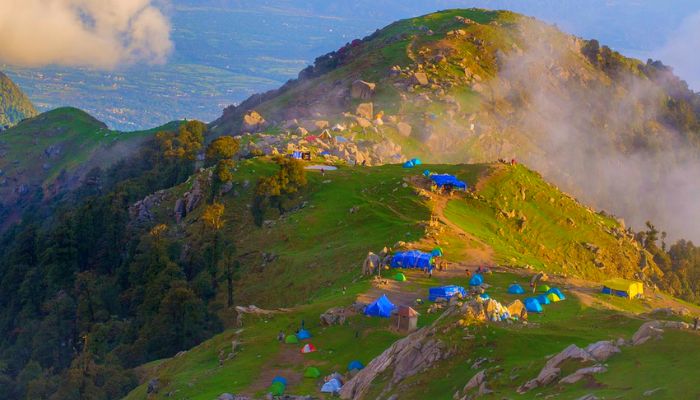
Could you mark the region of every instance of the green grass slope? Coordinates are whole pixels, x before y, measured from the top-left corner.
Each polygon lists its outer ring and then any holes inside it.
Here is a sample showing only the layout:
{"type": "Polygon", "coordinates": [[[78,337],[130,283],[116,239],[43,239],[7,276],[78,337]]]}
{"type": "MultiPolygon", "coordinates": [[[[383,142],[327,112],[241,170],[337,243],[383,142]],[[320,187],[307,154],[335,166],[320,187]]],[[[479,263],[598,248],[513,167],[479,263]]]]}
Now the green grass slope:
{"type": "Polygon", "coordinates": [[[109,130],[106,125],[79,109],[67,107],[49,111],[25,120],[0,134],[0,204],[6,212],[14,214],[26,199],[54,195],[75,186],[79,181],[82,175],[95,166],[105,168],[137,148],[142,141],[159,130],[176,128],[177,123],[171,123],[151,130],[125,133],[109,130]]]}
{"type": "Polygon", "coordinates": [[[0,72],[0,131],[5,128],[16,124],[24,119],[35,116],[37,112],[30,100],[12,80],[4,73],[0,72]]]}
{"type": "MultiPolygon", "coordinates": [[[[457,348],[457,355],[400,385],[401,399],[448,398],[478,371],[468,368],[478,357],[487,357],[504,372],[492,382],[500,394],[512,394],[519,385],[537,375],[545,356],[559,351],[571,343],[585,345],[596,340],[627,338],[644,322],[640,314],[655,307],[654,299],[638,302],[620,301],[595,294],[592,284],[568,283],[567,276],[596,281],[613,276],[635,276],[640,253],[615,220],[586,208],[523,166],[506,166],[499,164],[461,165],[425,165],[430,171],[454,173],[478,189],[474,195],[454,195],[442,210],[438,201],[420,196],[415,185],[422,185],[421,170],[392,165],[368,168],[344,167],[324,174],[309,172],[310,185],[301,195],[306,206],[275,220],[273,228],[254,226],[248,207],[256,177],[273,173],[274,165],[261,159],[240,162],[233,190],[222,198],[226,207],[224,235],[234,239],[244,267],[235,289],[236,305],[254,304],[262,308],[284,307],[286,311],[263,317],[245,316],[242,328],[235,326],[233,312],[222,306],[220,314],[230,329],[177,357],[148,364],[138,368],[144,380],[158,377],[162,388],[152,398],[212,399],[225,392],[262,397],[275,374],[290,378],[289,393],[318,395],[319,381],[301,377],[306,367],[317,366],[324,375],[336,371],[343,372],[350,359],[368,363],[402,335],[390,330],[388,321],[354,316],[343,326],[319,327],[318,316],[328,308],[350,305],[358,296],[379,293],[368,280],[360,278],[360,265],[366,254],[403,239],[427,250],[437,238],[457,273],[438,273],[431,279],[417,271],[405,271],[409,281],[400,283],[397,290],[409,298],[427,297],[427,289],[437,284],[469,285],[459,266],[469,264],[468,249],[476,245],[493,249],[493,263],[549,271],[569,296],[567,300],[547,307],[545,314],[532,316],[529,325],[479,325],[467,331],[449,329],[439,337],[457,348]],[[277,343],[277,332],[294,332],[303,320],[314,336],[311,341],[320,351],[302,356],[300,346],[277,343]],[[440,213],[462,232],[461,236],[447,224],[438,238],[431,235],[427,222],[432,213],[440,213]],[[218,353],[230,351],[232,339],[242,344],[236,356],[219,366],[218,353]],[[257,250],[277,254],[276,260],[265,264],[257,250]],[[584,242],[598,248],[596,254],[584,247],[584,242]],[[463,340],[466,334],[475,335],[476,340],[463,340]],[[580,299],[572,291],[584,293],[580,299]]],[[[200,220],[202,205],[177,225],[170,214],[175,201],[192,187],[193,180],[167,193],[148,226],[165,222],[170,239],[184,243],[203,239],[200,220]]],[[[523,296],[508,295],[505,288],[514,281],[526,286],[532,270],[517,268],[487,276],[490,295],[504,303],[523,296]]],[[[685,355],[675,360],[658,360],[641,347],[625,351],[619,358],[621,366],[634,360],[648,361],[641,376],[652,374],[655,368],[671,368],[691,362],[685,355]]],[[[422,314],[420,326],[430,325],[439,314],[427,314],[428,304],[416,307],[422,314]]],[[[604,376],[613,383],[625,379],[625,366],[604,376]]],[[[381,378],[366,398],[375,398],[387,385],[381,378]]],[[[146,397],[146,384],[134,390],[127,399],[140,399],[146,397]]],[[[609,394],[637,393],[611,384],[609,394]]],[[[700,342],[697,337],[681,335],[683,344],[700,342]]],[[[576,386],[565,389],[573,394],[586,389],[576,386]]],[[[668,387],[671,393],[686,387],[674,384],[668,387]]],[[[223,293],[219,293],[220,303],[225,304],[223,293]]]]}

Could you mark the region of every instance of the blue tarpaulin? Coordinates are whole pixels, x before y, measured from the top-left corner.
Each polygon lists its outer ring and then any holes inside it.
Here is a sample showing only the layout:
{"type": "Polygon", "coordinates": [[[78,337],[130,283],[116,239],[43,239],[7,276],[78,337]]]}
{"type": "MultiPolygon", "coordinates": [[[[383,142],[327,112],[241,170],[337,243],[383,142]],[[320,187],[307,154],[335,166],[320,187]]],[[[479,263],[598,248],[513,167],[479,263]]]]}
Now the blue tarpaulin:
{"type": "Polygon", "coordinates": [[[326,393],[334,393],[339,392],[342,387],[342,386],[339,380],[334,378],[325,383],[324,384],[321,389],[321,392],[326,393]]]}
{"type": "Polygon", "coordinates": [[[385,318],[389,318],[391,316],[391,312],[397,307],[385,296],[387,295],[383,295],[376,300],[365,308],[364,314],[370,316],[376,316],[385,318]]]}
{"type": "Polygon", "coordinates": [[[476,275],[473,275],[469,282],[469,285],[472,286],[479,286],[484,283],[484,281],[483,276],[479,274],[474,274],[476,275]]]}
{"type": "Polygon", "coordinates": [[[439,298],[444,298],[449,300],[452,297],[460,294],[465,298],[467,294],[466,291],[463,287],[455,285],[450,285],[446,286],[436,287],[429,289],[429,301],[435,301],[439,298]]]}
{"type": "Polygon", "coordinates": [[[442,187],[446,185],[450,185],[455,188],[458,189],[466,190],[468,184],[456,178],[455,176],[447,174],[431,174],[430,178],[438,187],[442,187]]]}
{"type": "Polygon", "coordinates": [[[429,253],[425,253],[417,250],[409,250],[411,251],[398,252],[392,257],[391,266],[393,268],[417,268],[426,270],[430,270],[434,268],[434,265],[432,261],[433,255],[429,253]]]}

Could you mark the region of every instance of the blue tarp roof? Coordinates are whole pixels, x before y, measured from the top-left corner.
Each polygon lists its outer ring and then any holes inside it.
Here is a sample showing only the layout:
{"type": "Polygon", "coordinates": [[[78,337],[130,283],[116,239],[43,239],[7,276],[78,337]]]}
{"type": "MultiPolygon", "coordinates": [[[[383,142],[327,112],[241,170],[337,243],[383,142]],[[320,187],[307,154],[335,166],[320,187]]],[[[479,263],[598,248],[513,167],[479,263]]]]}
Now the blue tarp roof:
{"type": "Polygon", "coordinates": [[[342,386],[339,380],[334,378],[325,383],[324,384],[321,389],[321,392],[326,393],[332,393],[340,391],[342,387],[342,386]]]}
{"type": "Polygon", "coordinates": [[[305,329],[301,329],[296,335],[298,340],[305,340],[311,338],[311,335],[309,331],[305,329]]]}
{"type": "Polygon", "coordinates": [[[482,275],[480,274],[477,274],[473,275],[469,282],[469,285],[472,286],[478,286],[484,283],[484,280],[482,275]]]}
{"type": "Polygon", "coordinates": [[[361,362],[357,360],[352,360],[348,365],[348,370],[350,371],[355,369],[360,370],[364,368],[364,366],[361,362]]]}
{"type": "Polygon", "coordinates": [[[513,284],[509,286],[508,291],[509,294],[524,294],[525,292],[523,288],[518,284],[513,284]]]}
{"type": "Polygon", "coordinates": [[[557,295],[560,299],[560,300],[564,300],[566,298],[560,290],[561,289],[556,288],[552,288],[546,292],[547,295],[553,293],[557,295]]]}
{"type": "Polygon", "coordinates": [[[434,181],[437,186],[441,187],[445,185],[452,185],[454,188],[466,190],[468,184],[458,179],[454,175],[444,174],[430,174],[430,179],[434,181]]]}
{"type": "Polygon", "coordinates": [[[433,255],[429,253],[425,253],[417,250],[409,250],[411,251],[398,252],[392,257],[391,264],[391,268],[409,268],[432,269],[434,266],[432,262],[433,255]]]}
{"type": "Polygon", "coordinates": [[[530,312],[534,312],[539,313],[543,311],[543,309],[541,305],[537,299],[535,298],[526,298],[524,302],[527,311],[530,312]]]}
{"type": "Polygon", "coordinates": [[[454,296],[460,294],[463,296],[467,296],[466,290],[462,286],[452,285],[447,286],[435,287],[429,289],[429,301],[435,301],[439,298],[444,298],[449,299],[454,296]]]}
{"type": "Polygon", "coordinates": [[[365,308],[364,314],[370,316],[376,316],[385,318],[389,318],[391,316],[391,312],[397,307],[385,296],[387,295],[383,295],[376,300],[365,308]]]}

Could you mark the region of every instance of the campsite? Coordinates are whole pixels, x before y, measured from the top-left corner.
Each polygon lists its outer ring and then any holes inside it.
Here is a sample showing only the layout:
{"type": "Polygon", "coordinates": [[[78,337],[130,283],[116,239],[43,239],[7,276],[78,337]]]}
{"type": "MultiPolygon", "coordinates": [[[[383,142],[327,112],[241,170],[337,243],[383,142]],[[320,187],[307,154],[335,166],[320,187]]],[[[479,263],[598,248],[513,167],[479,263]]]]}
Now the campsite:
{"type": "MultiPolygon", "coordinates": [[[[275,232],[260,232],[260,238],[294,232],[284,244],[269,249],[285,260],[284,266],[274,264],[245,285],[261,288],[255,281],[278,285],[288,281],[293,291],[268,287],[263,290],[281,306],[289,299],[307,296],[307,303],[267,315],[245,316],[242,328],[232,328],[178,357],[177,363],[167,360],[146,365],[142,369],[166,377],[182,396],[214,398],[224,391],[264,395],[276,375],[288,379],[284,394],[305,394],[324,399],[321,387],[334,372],[342,375],[344,385],[352,376],[346,366],[356,360],[367,366],[393,343],[411,333],[395,329],[390,307],[382,302],[367,315],[365,305],[384,297],[395,306],[410,306],[418,313],[417,332],[437,324],[444,326],[455,319],[439,317],[451,306],[430,301],[431,288],[436,301],[440,294],[467,292],[460,303],[475,298],[468,293],[483,284],[489,297],[503,305],[551,293],[538,290],[534,295],[529,285],[537,267],[548,271],[550,278],[536,289],[560,291],[565,300],[541,305],[542,312],[528,312],[527,320],[507,320],[469,325],[440,334],[441,341],[455,344],[458,353],[417,375],[406,377],[403,383],[417,388],[409,398],[424,398],[458,390],[481,369],[461,367],[472,364],[502,371],[489,379],[489,386],[515,392],[525,379],[537,376],[541,364],[529,360],[558,352],[572,344],[583,346],[599,340],[630,338],[646,319],[643,314],[670,303],[650,297],[634,300],[602,294],[595,267],[581,271],[586,279],[568,279],[554,252],[537,255],[526,250],[527,239],[518,234],[518,223],[496,224],[488,222],[498,211],[484,212],[482,204],[466,215],[463,205],[476,201],[467,194],[461,196],[434,194],[426,204],[417,197],[417,189],[401,182],[413,182],[420,173],[397,166],[384,166],[370,174],[363,169],[338,168],[331,177],[310,172],[311,185],[319,189],[308,199],[314,207],[288,217],[275,232]],[[395,250],[378,276],[361,278],[361,264],[368,250],[380,253],[379,249],[406,240],[413,241],[412,249],[395,250]],[[421,219],[428,221],[437,204],[441,208],[439,246],[435,236],[425,237],[432,229],[415,224],[421,219]],[[216,353],[235,339],[242,343],[240,352],[217,369],[216,353]],[[348,310],[343,323],[329,326],[319,323],[319,316],[337,307],[348,310]],[[357,213],[347,212],[369,193],[375,186],[382,201],[371,208],[360,207],[357,213]],[[347,263],[352,269],[314,269],[312,274],[303,272],[321,256],[328,263],[347,263]],[[276,341],[278,331],[294,338],[302,323],[312,338],[289,344],[276,341]],[[432,278],[426,271],[437,247],[448,267],[443,272],[434,268],[432,278]],[[319,378],[304,377],[308,368],[318,368],[319,378]],[[349,214],[345,222],[319,216],[349,214]],[[314,289],[315,282],[334,282],[322,290],[314,289]],[[313,353],[300,352],[307,342],[315,346],[313,353]],[[515,267],[513,263],[535,264],[527,268],[515,267]],[[358,255],[349,263],[346,254],[358,255]],[[277,274],[272,282],[266,274],[277,274]],[[379,190],[384,185],[396,190],[379,190]],[[458,240],[468,233],[469,240],[458,240]],[[311,217],[319,224],[307,223],[311,217]],[[495,233],[507,226],[509,231],[495,233]]],[[[488,196],[497,181],[501,190],[507,190],[512,181],[537,185],[537,178],[522,167],[490,170],[488,165],[442,167],[481,189],[481,196],[488,196]],[[490,184],[477,183],[488,176],[490,184]]],[[[620,394],[619,383],[627,379],[624,372],[634,360],[667,363],[640,348],[626,350],[609,361],[611,372],[617,368],[622,372],[601,374],[594,378],[609,385],[598,393],[620,394]]],[[[547,211],[551,216],[563,208],[582,220],[597,218],[608,223],[604,216],[594,216],[559,194],[560,202],[547,211]]],[[[640,387],[661,386],[665,375],[650,371],[637,371],[640,387]]],[[[552,385],[519,396],[528,399],[539,393],[556,393],[564,388],[552,385]]],[[[528,221],[534,230],[548,230],[550,223],[532,216],[528,221]]],[[[567,396],[586,395],[586,385],[565,386],[567,396]]],[[[696,338],[682,332],[667,334],[677,340],[694,342],[696,338]]],[[[588,241],[598,234],[595,229],[582,232],[577,228],[576,235],[586,235],[588,241]]],[[[146,387],[139,388],[129,398],[137,398],[146,387]]],[[[248,168],[262,168],[259,163],[250,163],[248,168]]],[[[554,188],[542,186],[548,192],[555,196],[554,188]]],[[[688,387],[675,385],[678,394],[688,387]]],[[[364,397],[379,395],[371,389],[364,397]]]]}

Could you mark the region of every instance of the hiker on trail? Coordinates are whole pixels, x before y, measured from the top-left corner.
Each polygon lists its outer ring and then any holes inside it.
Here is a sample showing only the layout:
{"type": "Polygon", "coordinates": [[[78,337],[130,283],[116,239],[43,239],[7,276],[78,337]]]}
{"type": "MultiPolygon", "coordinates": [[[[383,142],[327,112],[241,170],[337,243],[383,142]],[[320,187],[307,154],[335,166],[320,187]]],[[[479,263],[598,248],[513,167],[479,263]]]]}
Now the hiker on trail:
{"type": "Polygon", "coordinates": [[[277,338],[280,343],[284,342],[285,338],[285,333],[282,331],[280,331],[277,338]]]}
{"type": "Polygon", "coordinates": [[[362,162],[362,166],[366,166],[366,160],[363,160],[362,162]]]}
{"type": "Polygon", "coordinates": [[[695,317],[694,322],[694,330],[698,330],[698,326],[700,318],[699,317],[695,317]]]}
{"type": "Polygon", "coordinates": [[[325,169],[323,168],[321,168],[320,171],[323,177],[324,175],[325,177],[325,169]]]}
{"type": "Polygon", "coordinates": [[[303,330],[305,327],[305,322],[303,318],[301,321],[301,329],[303,330]]]}
{"type": "Polygon", "coordinates": [[[471,276],[470,270],[467,268],[466,267],[465,271],[467,278],[470,278],[471,276]]]}

